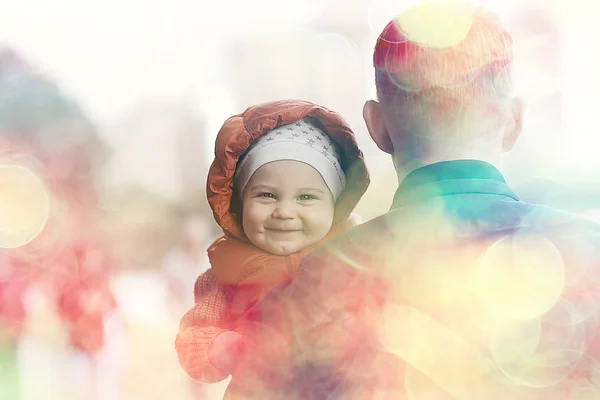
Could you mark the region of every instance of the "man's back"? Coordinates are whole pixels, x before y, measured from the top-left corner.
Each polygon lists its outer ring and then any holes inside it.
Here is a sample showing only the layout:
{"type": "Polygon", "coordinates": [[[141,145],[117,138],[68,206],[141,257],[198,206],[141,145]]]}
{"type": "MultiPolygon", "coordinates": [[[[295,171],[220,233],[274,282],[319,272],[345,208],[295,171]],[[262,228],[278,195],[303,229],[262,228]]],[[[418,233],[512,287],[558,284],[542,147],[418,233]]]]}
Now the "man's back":
{"type": "Polygon", "coordinates": [[[265,324],[277,324],[293,337],[295,355],[292,380],[295,390],[303,391],[302,398],[357,398],[460,399],[600,399],[600,358],[598,318],[600,314],[600,227],[593,223],[550,208],[520,202],[495,168],[483,162],[465,160],[440,163],[421,168],[408,176],[399,188],[390,212],[339,237],[307,258],[295,280],[264,304],[265,324]]]}
{"type": "Polygon", "coordinates": [[[307,258],[291,283],[274,291],[262,304],[263,325],[291,340],[293,353],[291,369],[284,368],[285,360],[278,367],[289,393],[280,398],[321,399],[454,399],[467,400],[600,399],[598,315],[600,306],[600,227],[590,222],[549,208],[522,203],[493,166],[502,164],[502,155],[512,149],[523,130],[524,102],[514,95],[512,39],[499,17],[478,2],[433,0],[412,4],[387,24],[375,42],[373,62],[377,100],[367,100],[362,113],[370,136],[380,149],[391,156],[401,183],[389,213],[339,237],[307,258]]]}

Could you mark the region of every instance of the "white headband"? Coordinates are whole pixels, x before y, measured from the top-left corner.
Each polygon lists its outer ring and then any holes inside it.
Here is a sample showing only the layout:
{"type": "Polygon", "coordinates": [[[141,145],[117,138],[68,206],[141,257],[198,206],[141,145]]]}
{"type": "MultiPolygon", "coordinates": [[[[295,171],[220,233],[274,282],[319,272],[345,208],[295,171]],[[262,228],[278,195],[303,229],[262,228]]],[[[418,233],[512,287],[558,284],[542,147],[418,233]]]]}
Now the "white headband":
{"type": "Polygon", "coordinates": [[[283,125],[259,137],[239,160],[236,169],[234,180],[237,189],[241,193],[253,175],[261,166],[274,161],[291,160],[302,162],[311,166],[320,174],[331,192],[335,202],[345,187],[345,176],[339,161],[339,153],[330,137],[320,129],[304,119],[294,123],[283,125]]]}

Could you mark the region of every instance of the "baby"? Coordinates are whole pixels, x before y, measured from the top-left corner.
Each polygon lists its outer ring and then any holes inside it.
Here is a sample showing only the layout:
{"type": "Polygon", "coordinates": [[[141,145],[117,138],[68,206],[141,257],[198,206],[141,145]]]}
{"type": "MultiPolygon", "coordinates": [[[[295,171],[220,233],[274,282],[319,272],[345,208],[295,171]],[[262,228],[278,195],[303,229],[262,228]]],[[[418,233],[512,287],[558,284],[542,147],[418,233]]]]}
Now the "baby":
{"type": "Polygon", "coordinates": [[[208,248],[211,268],[199,277],[195,285],[195,305],[182,319],[176,341],[176,347],[180,363],[193,379],[203,382],[218,382],[232,374],[232,386],[236,383],[237,356],[245,343],[241,328],[254,307],[271,288],[292,278],[302,258],[317,245],[358,223],[358,217],[351,213],[369,185],[368,172],[352,131],[339,115],[323,107],[304,101],[279,101],[251,107],[241,114],[230,118],[225,122],[216,139],[215,159],[209,171],[207,186],[208,199],[216,220],[226,234],[208,248]]]}

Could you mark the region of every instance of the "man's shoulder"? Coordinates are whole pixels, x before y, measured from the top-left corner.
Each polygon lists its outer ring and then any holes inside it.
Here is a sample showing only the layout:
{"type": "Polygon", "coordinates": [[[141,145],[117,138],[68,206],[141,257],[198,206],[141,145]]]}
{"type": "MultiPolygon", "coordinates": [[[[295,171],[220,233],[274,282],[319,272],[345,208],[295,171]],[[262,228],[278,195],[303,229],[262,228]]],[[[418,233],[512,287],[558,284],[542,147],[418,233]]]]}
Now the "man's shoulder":
{"type": "Polygon", "coordinates": [[[327,258],[337,255],[341,252],[345,253],[352,250],[356,253],[368,253],[382,243],[383,238],[391,234],[386,221],[389,212],[380,216],[360,224],[328,240],[309,253],[307,258],[313,260],[323,258],[327,258]]]}
{"type": "Polygon", "coordinates": [[[568,237],[572,239],[579,237],[583,238],[585,237],[600,238],[600,223],[584,216],[570,212],[543,205],[531,204],[529,210],[524,219],[527,225],[541,233],[546,232],[547,234],[559,237],[568,237]]]}
{"type": "MultiPolygon", "coordinates": [[[[432,235],[425,241],[430,242],[438,237],[442,240],[457,233],[456,226],[444,233],[444,228],[454,223],[443,222],[439,216],[447,211],[436,210],[436,206],[431,204],[417,204],[417,205],[398,208],[361,224],[329,240],[311,252],[304,261],[310,265],[354,263],[358,265],[375,254],[380,253],[389,246],[402,247],[409,242],[419,239],[423,241],[426,231],[432,235]]],[[[484,216],[469,228],[462,225],[457,229],[464,229],[460,236],[487,236],[491,233],[532,232],[554,237],[558,240],[569,239],[591,240],[600,245],[600,223],[577,214],[544,205],[515,201],[503,203],[501,207],[490,207],[489,216],[484,216]]],[[[465,201],[465,209],[470,206],[465,201]]]]}

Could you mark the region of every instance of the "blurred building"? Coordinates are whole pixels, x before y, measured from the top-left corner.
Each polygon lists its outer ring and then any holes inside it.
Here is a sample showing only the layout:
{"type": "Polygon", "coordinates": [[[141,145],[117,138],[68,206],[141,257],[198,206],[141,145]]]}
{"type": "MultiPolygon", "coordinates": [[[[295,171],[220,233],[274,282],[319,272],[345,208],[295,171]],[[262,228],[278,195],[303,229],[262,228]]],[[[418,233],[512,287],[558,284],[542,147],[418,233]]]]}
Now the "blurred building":
{"type": "Polygon", "coordinates": [[[125,119],[116,125],[106,128],[104,134],[112,147],[112,155],[108,161],[104,177],[104,187],[115,189],[132,185],[136,185],[157,195],[172,201],[179,201],[189,191],[196,192],[199,188],[203,189],[208,165],[204,150],[207,145],[204,136],[204,123],[186,104],[176,103],[149,102],[141,105],[125,119]]]}
{"type": "Polygon", "coordinates": [[[205,136],[205,123],[186,103],[146,102],[133,111],[128,117],[116,125],[105,129],[103,133],[111,148],[111,156],[107,161],[103,176],[103,206],[110,211],[109,221],[113,234],[120,238],[114,246],[126,269],[157,269],[165,253],[178,244],[178,222],[186,213],[196,212],[206,216],[210,215],[205,192],[205,185],[208,168],[206,146],[212,145],[205,136]]]}

